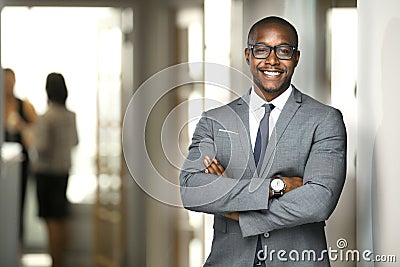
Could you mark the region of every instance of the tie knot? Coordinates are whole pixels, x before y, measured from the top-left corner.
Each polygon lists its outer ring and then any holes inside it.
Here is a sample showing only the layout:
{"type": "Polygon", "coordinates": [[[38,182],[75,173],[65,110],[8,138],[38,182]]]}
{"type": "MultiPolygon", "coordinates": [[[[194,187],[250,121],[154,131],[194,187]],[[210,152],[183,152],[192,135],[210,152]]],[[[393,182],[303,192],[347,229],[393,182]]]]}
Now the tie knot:
{"type": "Polygon", "coordinates": [[[274,109],[276,107],[272,104],[266,104],[266,103],[261,106],[264,107],[266,113],[268,113],[274,109]]]}

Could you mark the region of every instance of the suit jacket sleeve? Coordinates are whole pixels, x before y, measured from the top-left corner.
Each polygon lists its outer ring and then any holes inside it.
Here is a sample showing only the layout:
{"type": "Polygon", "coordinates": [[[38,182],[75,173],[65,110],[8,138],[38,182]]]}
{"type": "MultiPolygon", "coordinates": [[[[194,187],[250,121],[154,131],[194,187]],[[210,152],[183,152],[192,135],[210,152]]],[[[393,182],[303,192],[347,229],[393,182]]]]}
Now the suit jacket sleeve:
{"type": "Polygon", "coordinates": [[[205,167],[203,163],[203,158],[207,155],[213,158],[215,155],[213,131],[213,120],[207,117],[207,112],[204,112],[196,128],[192,139],[192,143],[189,148],[189,153],[180,174],[181,198],[185,208],[196,211],[214,214],[217,213],[226,213],[238,211],[261,210],[268,209],[268,203],[269,181],[259,179],[259,186],[251,191],[249,185],[251,180],[242,178],[235,179],[204,173],[205,167]]]}
{"type": "Polygon", "coordinates": [[[278,229],[292,227],[303,224],[323,221],[327,219],[333,211],[337,203],[344,184],[346,172],[346,131],[341,114],[338,110],[332,109],[322,122],[315,130],[314,139],[305,168],[302,186],[290,192],[279,198],[269,200],[269,210],[264,210],[243,212],[239,213],[239,222],[243,236],[249,236],[256,235],[278,229]]]}

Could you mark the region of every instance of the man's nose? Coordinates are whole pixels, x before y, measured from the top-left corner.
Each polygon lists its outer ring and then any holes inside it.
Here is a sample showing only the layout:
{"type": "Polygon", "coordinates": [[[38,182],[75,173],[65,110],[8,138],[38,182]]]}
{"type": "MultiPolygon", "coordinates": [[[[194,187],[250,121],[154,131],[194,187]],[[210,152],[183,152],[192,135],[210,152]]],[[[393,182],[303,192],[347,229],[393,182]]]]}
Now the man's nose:
{"type": "Polygon", "coordinates": [[[270,63],[268,64],[273,65],[279,64],[279,60],[277,56],[276,55],[275,50],[272,50],[267,58],[265,59],[266,63],[270,63]]]}

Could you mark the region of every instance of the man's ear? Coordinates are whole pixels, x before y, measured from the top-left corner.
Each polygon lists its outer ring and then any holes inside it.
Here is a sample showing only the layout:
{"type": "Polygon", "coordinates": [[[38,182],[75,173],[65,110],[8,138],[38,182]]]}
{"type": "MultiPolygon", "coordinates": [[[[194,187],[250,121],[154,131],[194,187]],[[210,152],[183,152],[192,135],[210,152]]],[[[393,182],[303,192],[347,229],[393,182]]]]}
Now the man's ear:
{"type": "Polygon", "coordinates": [[[300,55],[300,51],[296,51],[295,58],[295,67],[297,67],[299,61],[300,55]]]}
{"type": "Polygon", "coordinates": [[[248,48],[245,48],[244,52],[245,56],[246,63],[249,65],[250,65],[250,57],[249,59],[250,55],[250,52],[248,48]]]}

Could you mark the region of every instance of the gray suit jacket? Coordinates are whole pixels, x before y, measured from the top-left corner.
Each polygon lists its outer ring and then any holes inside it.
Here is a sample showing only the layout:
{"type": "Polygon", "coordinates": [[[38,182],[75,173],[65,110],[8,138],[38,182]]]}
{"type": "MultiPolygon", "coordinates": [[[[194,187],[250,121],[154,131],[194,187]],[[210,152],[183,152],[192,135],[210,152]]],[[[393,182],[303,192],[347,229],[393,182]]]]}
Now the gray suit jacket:
{"type": "Polygon", "coordinates": [[[204,266],[218,266],[241,267],[252,266],[255,254],[258,234],[262,236],[263,248],[267,249],[267,266],[294,266],[299,267],[330,266],[326,251],[325,222],[333,211],[338,201],[344,183],[346,171],[346,132],[340,111],[320,103],[294,88],[292,93],[283,109],[272,133],[259,175],[256,169],[249,134],[249,93],[224,106],[203,113],[194,133],[187,158],[180,174],[181,196],[185,208],[195,211],[214,214],[214,237],[211,252],[204,266]],[[269,178],[278,174],[289,177],[296,176],[303,177],[303,185],[279,198],[269,198],[269,178]],[[216,157],[225,168],[228,178],[204,173],[203,159],[205,155],[216,157]],[[239,222],[224,217],[220,214],[239,211],[239,222]]]}

